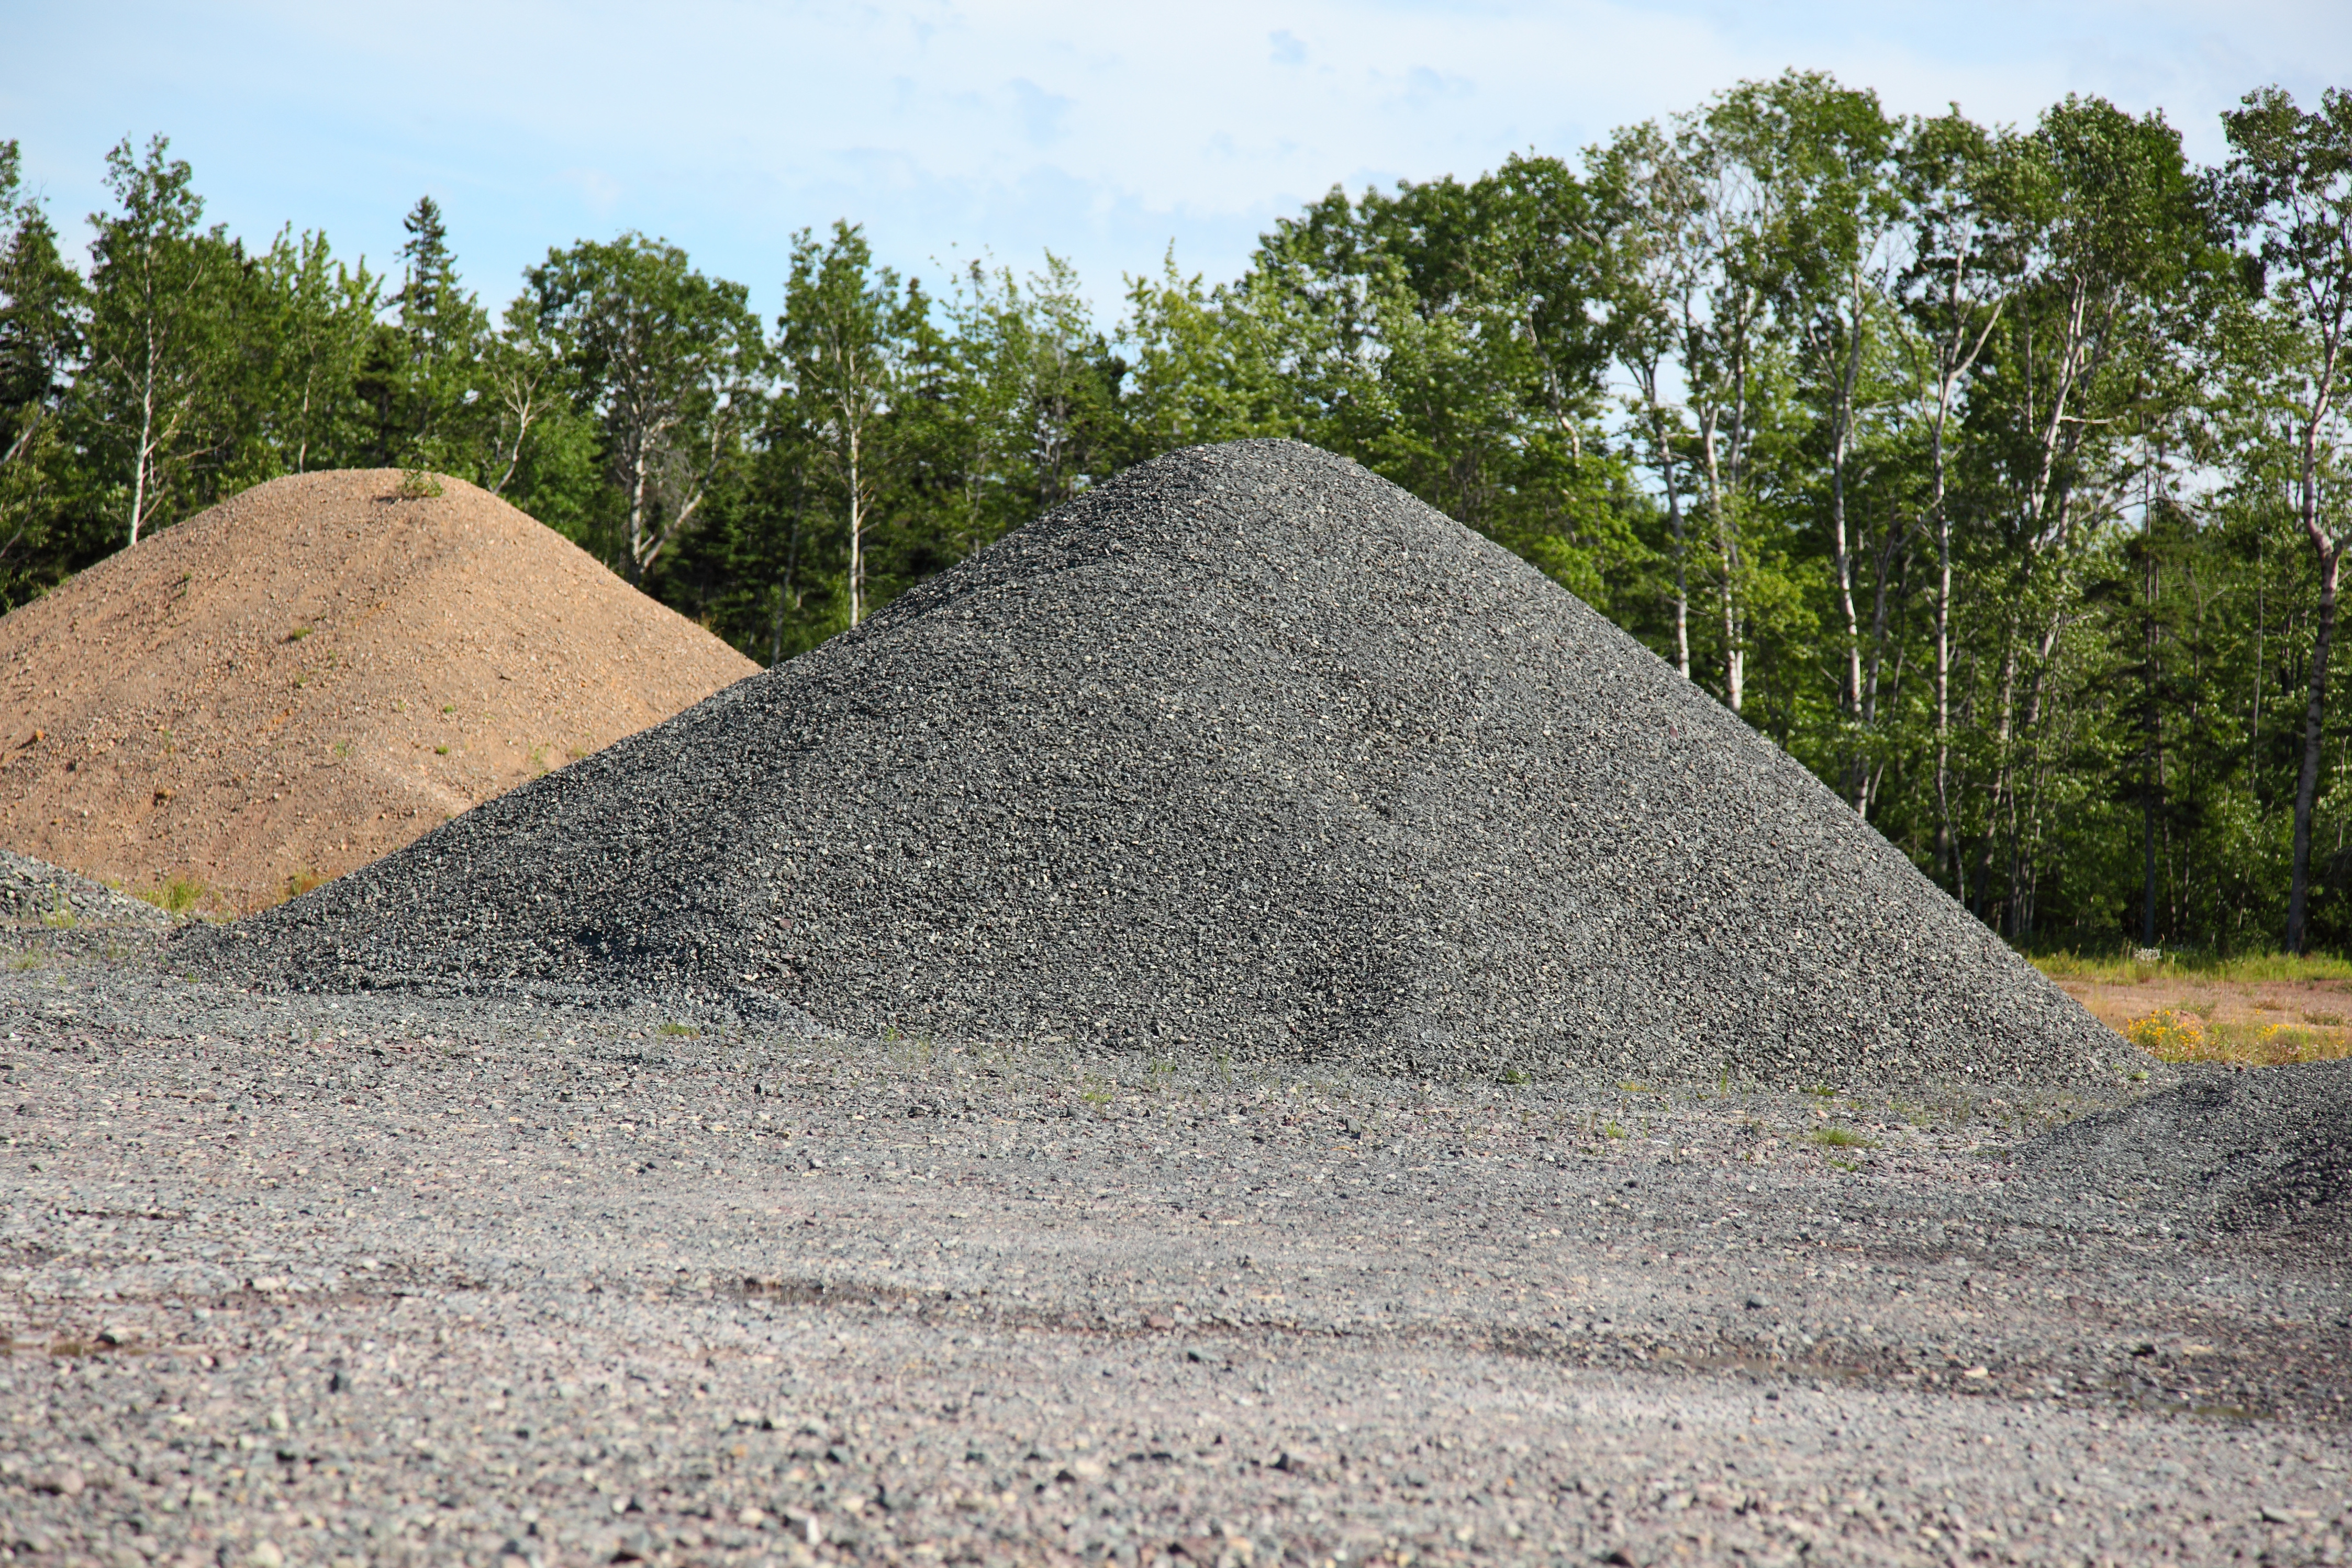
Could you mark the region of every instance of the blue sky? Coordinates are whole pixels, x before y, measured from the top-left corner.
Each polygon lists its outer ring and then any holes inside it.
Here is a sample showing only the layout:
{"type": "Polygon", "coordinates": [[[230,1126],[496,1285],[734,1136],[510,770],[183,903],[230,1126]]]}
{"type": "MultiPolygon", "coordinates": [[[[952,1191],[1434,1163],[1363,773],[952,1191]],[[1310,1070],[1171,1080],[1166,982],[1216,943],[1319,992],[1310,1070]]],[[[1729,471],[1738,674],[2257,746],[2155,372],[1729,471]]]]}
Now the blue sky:
{"type": "Polygon", "coordinates": [[[211,217],[256,240],[290,221],[382,266],[401,243],[400,216],[425,192],[444,205],[467,278],[495,308],[549,246],[635,228],[683,244],[703,269],[746,283],[763,314],[776,310],[792,232],[845,216],[864,224],[884,260],[935,277],[940,263],[982,252],[1025,269],[1049,246],[1078,266],[1102,315],[1113,314],[1121,274],[1155,270],[1171,240],[1183,269],[1232,277],[1268,223],[1330,187],[1479,172],[1515,149],[1571,153],[1622,123],[1685,110],[1732,81],[1795,67],[1827,68],[1906,112],[1958,105],[1980,120],[2022,121],[2067,91],[2104,94],[2133,110],[2163,108],[2200,158],[2220,156],[2216,115],[2250,87],[2275,80],[2310,102],[2326,85],[2352,85],[2352,5],[2312,0],[2122,4],[1727,4],[1707,0],[1475,4],[1322,0],[1115,6],[1078,0],[869,0],[863,4],[676,0],[665,5],[420,0],[378,8],[287,3],[83,5],[0,0],[0,136],[20,139],[29,178],[69,234],[100,204],[103,152],[121,137],[164,132],[194,167],[211,217]]]}

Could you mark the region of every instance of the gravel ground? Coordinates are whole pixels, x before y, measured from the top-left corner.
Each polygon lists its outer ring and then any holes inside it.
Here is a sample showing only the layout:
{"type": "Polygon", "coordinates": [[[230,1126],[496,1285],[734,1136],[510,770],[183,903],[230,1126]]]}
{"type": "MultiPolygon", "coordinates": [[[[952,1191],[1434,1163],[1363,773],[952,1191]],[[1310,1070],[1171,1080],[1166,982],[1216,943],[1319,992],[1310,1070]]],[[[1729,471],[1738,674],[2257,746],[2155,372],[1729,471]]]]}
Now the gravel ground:
{"type": "Polygon", "coordinates": [[[157,974],[149,938],[30,930],[0,974],[0,1544],[37,1562],[185,1564],[932,1562],[2095,1563],[2340,1562],[2352,1503],[2347,1268],[2255,1245],[2182,1207],[2107,1197],[2026,1151],[2058,1107],[1999,1094],[1943,1101],[1405,1081],[1318,1064],[1210,1064],[1171,1052],[818,1039],[675,1009],[595,1013],[514,1001],[253,994],[157,974]]]}
{"type": "Polygon", "coordinates": [[[2112,1082],[2126,1049],[1768,740],[1535,570],[1351,463],[1291,442],[1248,442],[1185,451],[1138,467],[900,598],[860,629],[431,832],[408,849],[226,932],[191,933],[174,962],[280,988],[708,998],[847,1032],[1057,1041],[1430,1075],[1588,1075],[1811,1088],[2042,1092],[2112,1082]]]}

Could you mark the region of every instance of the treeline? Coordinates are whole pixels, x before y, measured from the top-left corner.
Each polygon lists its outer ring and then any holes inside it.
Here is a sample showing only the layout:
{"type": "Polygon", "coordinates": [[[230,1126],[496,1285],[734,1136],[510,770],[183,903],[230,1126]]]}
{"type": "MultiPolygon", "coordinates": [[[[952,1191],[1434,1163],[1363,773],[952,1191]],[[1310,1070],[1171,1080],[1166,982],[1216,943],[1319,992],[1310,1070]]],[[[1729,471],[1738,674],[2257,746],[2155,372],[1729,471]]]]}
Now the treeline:
{"type": "Polygon", "coordinates": [[[439,212],[420,201],[390,271],[376,275],[289,229],[258,249],[205,224],[190,172],[163,143],[116,149],[88,257],[72,261],[0,150],[0,591],[16,603],[101,555],[256,481],[308,468],[391,465],[461,476],[509,498],[764,662],[807,649],[916,581],[1129,464],[1189,443],[1291,434],[1349,455],[1518,553],[1614,619],[1789,749],[1984,919],[2021,944],[2345,945],[2352,936],[2352,727],[2329,672],[2347,514],[2340,379],[2352,295],[2352,96],[2332,89],[2314,110],[2268,89],[2226,117],[2225,164],[2194,167],[2164,119],[2070,98],[2025,129],[1895,116],[1824,75],[1739,85],[1683,117],[1626,128],[1576,159],[1516,156],[1487,174],[1327,197],[1267,233],[1242,277],[1214,286],[1177,269],[1129,279],[1111,329],[1061,261],[1024,276],[974,263],[928,284],[876,265],[857,226],[798,236],[772,319],[671,245],[634,234],[552,251],[496,319],[461,282],[439,212]]]}

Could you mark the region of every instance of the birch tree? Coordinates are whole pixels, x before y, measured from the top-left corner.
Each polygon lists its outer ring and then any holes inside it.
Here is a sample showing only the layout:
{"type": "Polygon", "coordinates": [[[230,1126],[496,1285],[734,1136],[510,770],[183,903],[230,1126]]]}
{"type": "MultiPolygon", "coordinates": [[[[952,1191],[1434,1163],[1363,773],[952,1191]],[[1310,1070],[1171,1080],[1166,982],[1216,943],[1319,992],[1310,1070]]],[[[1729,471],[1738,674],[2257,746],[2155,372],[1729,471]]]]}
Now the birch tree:
{"type": "Polygon", "coordinates": [[[928,312],[919,289],[902,284],[894,270],[875,266],[862,229],[842,221],[823,245],[806,229],[795,237],[777,348],[792,415],[806,434],[832,483],[846,542],[845,597],[849,625],[859,625],[867,612],[868,537],[877,521],[878,494],[887,476],[884,426],[897,396],[908,347],[928,312]]]}
{"type": "MultiPolygon", "coordinates": [[[[1707,118],[1710,139],[1759,188],[1754,234],[1738,247],[1754,246],[1748,266],[1795,351],[1802,394],[1818,411],[1825,455],[1831,587],[1841,636],[1839,711],[1849,732],[1843,793],[1866,818],[1874,772],[1868,762],[1868,732],[1875,720],[1877,670],[1884,634],[1874,635],[1868,655],[1856,599],[1857,542],[1849,504],[1858,421],[1864,413],[1865,363],[1885,324],[1894,278],[1900,271],[1907,236],[1893,176],[1900,127],[1883,113],[1874,93],[1843,88],[1823,74],[1790,72],[1770,82],[1748,84],[1727,94],[1707,118]]],[[[1884,605],[1886,550],[1880,550],[1875,600],[1884,605]]]]}
{"type": "Polygon", "coordinates": [[[1958,852],[1953,801],[1953,676],[1955,644],[1955,518],[1951,503],[1954,422],[1960,411],[1963,390],[2000,322],[2021,267],[2013,199],[2005,174],[2015,163],[2014,138],[2008,133],[1990,133],[1956,113],[1921,123],[1906,141],[1899,183],[1911,251],[1898,290],[1906,331],[1900,347],[1911,376],[1914,417],[1924,432],[1927,467],[1920,523],[1936,553],[1931,612],[1934,862],[1963,902],[1969,897],[1965,864],[1958,852]]]}
{"type": "Polygon", "coordinates": [[[172,499],[174,482],[192,460],[218,444],[220,436],[206,425],[228,350],[228,307],[236,264],[222,230],[200,231],[203,206],[185,160],[167,160],[168,141],[158,135],[140,159],[127,139],[108,152],[106,183],[116,209],[92,215],[89,361],[77,392],[91,420],[88,439],[104,454],[118,494],[119,522],[126,545],[134,545],[172,499]]]}
{"type": "Polygon", "coordinates": [[[1692,677],[1690,557],[1685,509],[1691,486],[1685,450],[1689,442],[1685,404],[1672,394],[1677,376],[1684,302],[1696,287],[1690,230],[1697,194],[1672,143],[1653,123],[1624,129],[1589,157],[1590,177],[1610,211],[1605,262],[1611,344],[1627,388],[1622,398],[1640,462],[1654,475],[1665,507],[1671,562],[1671,640],[1675,663],[1685,680],[1692,677]]]}
{"type": "Polygon", "coordinates": [[[2021,144],[2018,183],[2024,272],[1970,381],[1967,415],[1978,469],[1973,478],[2005,558],[1990,724],[1995,768],[1985,806],[1988,852],[1999,841],[2012,937],[2031,936],[2049,737],[2055,661],[2063,636],[2084,622],[2081,575],[2098,530],[2133,501],[2164,423],[2152,406],[2174,377],[2168,362],[2193,324],[2187,287],[2205,259],[2206,217],[2175,131],[2158,115],[2132,118],[2102,99],[2072,98],[2048,110],[2021,144]]]}
{"type": "Polygon", "coordinates": [[[631,582],[639,585],[681,533],[694,523],[721,465],[733,454],[745,419],[756,407],[765,350],[742,285],[706,277],[692,268],[683,249],[632,232],[613,242],[582,242],[526,273],[539,328],[562,347],[583,409],[602,424],[605,461],[622,507],[621,552],[631,582]]]}
{"type": "Polygon", "coordinates": [[[2343,558],[2352,532],[2333,492],[2342,477],[2346,424],[2342,405],[2347,329],[2352,325],[2352,93],[2330,88],[2316,110],[2301,110],[2284,90],[2273,86],[2251,94],[2223,120],[2232,154],[2221,183],[2232,214],[2253,230],[2266,299],[2292,348],[2263,389],[2268,406],[2293,450],[2295,517],[2313,554],[2317,590],[2303,747],[2294,796],[2291,880],[2285,934],[2286,949],[2300,954],[2307,948],[2313,821],[2324,743],[2328,678],[2343,558]]]}

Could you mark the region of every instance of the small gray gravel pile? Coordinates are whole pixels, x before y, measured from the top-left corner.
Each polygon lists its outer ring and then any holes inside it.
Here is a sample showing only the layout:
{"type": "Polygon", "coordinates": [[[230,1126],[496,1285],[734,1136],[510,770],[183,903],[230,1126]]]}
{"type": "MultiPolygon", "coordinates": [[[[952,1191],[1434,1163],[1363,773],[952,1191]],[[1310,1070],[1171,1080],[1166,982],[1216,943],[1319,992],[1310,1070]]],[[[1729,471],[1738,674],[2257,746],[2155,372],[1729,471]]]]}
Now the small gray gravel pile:
{"type": "Polygon", "coordinates": [[[88,925],[163,925],[170,917],[153,904],[119,893],[79,873],[12,852],[0,849],[0,921],[62,927],[88,925]]]}
{"type": "Polygon", "coordinates": [[[1798,1084],[2112,1084],[2123,1042],[2008,950],[1787,756],[1616,628],[1523,562],[1353,464],[1294,442],[1250,442],[1184,451],[1138,467],[899,599],[864,626],[654,728],[465,815],[398,853],[224,934],[190,934],[172,963],[282,988],[515,989],[553,998],[683,997],[859,1034],[1091,1041],[1182,1057],[1348,1061],[1380,1071],[1629,1076],[1798,1084]]]}
{"type": "Polygon", "coordinates": [[[2199,1069],[2189,1082],[2131,1104],[2083,1118],[2044,1134],[2019,1151],[2019,1162],[2045,1181],[2152,1213],[2169,1214],[2187,1224],[2328,1257],[2352,1260],[2352,1060],[2252,1070],[2199,1069]]]}

